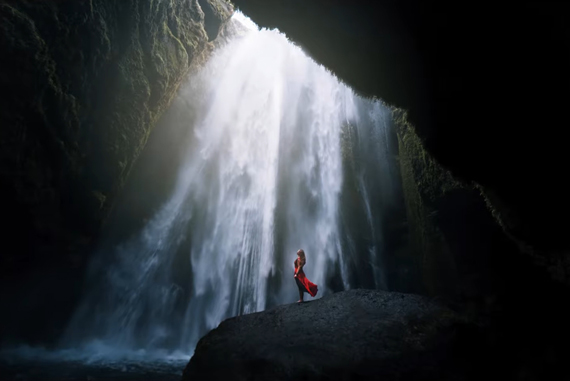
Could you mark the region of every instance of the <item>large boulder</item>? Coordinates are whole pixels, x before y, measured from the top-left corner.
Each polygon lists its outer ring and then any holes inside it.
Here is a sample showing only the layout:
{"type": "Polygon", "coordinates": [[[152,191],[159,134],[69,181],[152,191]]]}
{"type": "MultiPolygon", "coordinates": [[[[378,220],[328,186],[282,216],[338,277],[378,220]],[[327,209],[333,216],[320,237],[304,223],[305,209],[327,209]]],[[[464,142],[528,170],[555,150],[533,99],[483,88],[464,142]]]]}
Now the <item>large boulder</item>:
{"type": "Polygon", "coordinates": [[[483,341],[474,340],[476,327],[464,321],[453,311],[427,298],[416,295],[369,290],[351,290],[330,295],[314,301],[284,305],[262,312],[227,319],[199,341],[195,353],[184,372],[183,380],[358,380],[371,379],[394,380],[451,380],[466,379],[474,369],[474,364],[486,354],[480,352],[469,358],[465,340],[470,340],[471,350],[483,341]]]}
{"type": "Polygon", "coordinates": [[[567,345],[570,329],[566,323],[570,317],[567,309],[552,302],[563,300],[565,293],[560,289],[552,289],[546,294],[531,285],[510,292],[510,300],[496,305],[491,301],[484,309],[476,308],[462,302],[451,302],[410,294],[372,290],[351,290],[328,295],[314,301],[279,306],[262,312],[229,318],[202,338],[183,374],[182,380],[352,380],[479,380],[489,377],[508,380],[533,380],[554,379],[565,372],[568,353],[567,345]]]}

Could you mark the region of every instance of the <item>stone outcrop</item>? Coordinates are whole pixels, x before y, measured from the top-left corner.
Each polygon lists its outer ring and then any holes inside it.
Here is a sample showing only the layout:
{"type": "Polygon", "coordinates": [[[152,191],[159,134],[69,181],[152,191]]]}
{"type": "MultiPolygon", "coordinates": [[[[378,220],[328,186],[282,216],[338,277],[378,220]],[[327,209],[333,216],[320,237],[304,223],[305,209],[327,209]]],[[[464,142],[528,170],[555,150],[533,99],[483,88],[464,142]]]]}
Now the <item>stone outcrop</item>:
{"type": "MultiPolygon", "coordinates": [[[[463,320],[451,310],[425,297],[413,295],[370,290],[351,290],[330,295],[314,301],[284,305],[262,312],[227,319],[201,339],[191,360],[184,372],[183,380],[357,380],[372,379],[395,380],[465,380],[474,367],[463,364],[468,349],[465,340],[474,338],[475,326],[463,320]]],[[[472,341],[470,345],[477,345],[477,341],[472,341]]]]}
{"type": "Polygon", "coordinates": [[[564,306],[557,307],[553,302],[560,301],[564,294],[554,290],[545,295],[542,288],[535,288],[542,281],[536,280],[533,285],[511,290],[507,301],[502,301],[500,308],[488,307],[475,313],[460,303],[446,303],[423,296],[374,290],[351,290],[328,295],[323,298],[301,304],[295,303],[276,307],[263,312],[239,316],[227,319],[200,340],[193,356],[184,371],[182,380],[377,380],[480,380],[489,376],[509,380],[538,380],[555,378],[566,370],[567,354],[567,341],[570,330],[566,323],[570,317],[564,306]]]}

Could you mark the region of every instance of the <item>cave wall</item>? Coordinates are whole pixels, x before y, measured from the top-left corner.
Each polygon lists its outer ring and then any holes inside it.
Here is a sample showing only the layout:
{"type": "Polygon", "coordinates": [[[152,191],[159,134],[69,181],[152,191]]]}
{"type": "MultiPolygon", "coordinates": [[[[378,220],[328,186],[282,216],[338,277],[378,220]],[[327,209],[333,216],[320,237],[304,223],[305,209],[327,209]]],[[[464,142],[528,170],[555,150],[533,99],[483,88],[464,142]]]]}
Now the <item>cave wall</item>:
{"type": "Polygon", "coordinates": [[[412,257],[422,284],[421,293],[452,299],[494,299],[518,286],[521,277],[529,275],[528,258],[521,258],[517,245],[506,235],[489,208],[487,201],[477,184],[458,179],[438,162],[425,148],[415,127],[411,125],[404,110],[394,108],[393,116],[399,147],[398,159],[407,219],[409,250],[407,255],[412,257]]]}
{"type": "Polygon", "coordinates": [[[81,274],[92,246],[150,132],[169,105],[182,81],[191,70],[204,62],[221,27],[233,12],[232,4],[223,0],[134,1],[76,0],[41,1],[9,0],[0,2],[0,80],[3,104],[0,108],[0,181],[4,203],[3,249],[0,258],[0,268],[3,311],[12,311],[3,317],[0,333],[3,338],[22,335],[37,339],[39,333],[59,326],[80,289],[81,274]],[[34,324],[18,324],[27,319],[34,319],[34,324]],[[49,310],[42,320],[37,317],[49,310]]]}
{"type": "Polygon", "coordinates": [[[405,111],[397,109],[393,113],[399,149],[399,163],[409,234],[410,254],[414,257],[423,288],[424,293],[432,295],[439,295],[448,293],[457,286],[457,271],[455,262],[445,237],[436,223],[437,203],[451,192],[463,189],[464,185],[455,180],[449,172],[436,163],[430,155],[426,152],[414,128],[409,122],[405,111]]]}
{"type": "Polygon", "coordinates": [[[555,272],[540,263],[538,267],[536,258],[521,251],[519,242],[508,235],[493,213],[486,194],[479,185],[456,178],[426,150],[414,127],[407,121],[407,112],[396,109],[394,114],[399,146],[399,161],[409,229],[410,255],[415,259],[422,283],[421,293],[436,297],[478,327],[479,331],[470,341],[466,356],[473,359],[485,352],[485,363],[505,379],[544,379],[563,371],[568,351],[566,343],[570,334],[567,322],[570,316],[562,301],[568,298],[568,288],[563,280],[554,276],[555,272]]]}
{"type": "Polygon", "coordinates": [[[565,238],[570,226],[567,217],[570,212],[569,189],[564,175],[567,165],[564,126],[568,117],[565,110],[570,102],[570,24],[565,20],[570,10],[570,4],[559,2],[521,2],[514,4],[475,5],[470,3],[447,4],[429,1],[368,1],[316,0],[309,2],[301,0],[233,0],[234,4],[261,26],[278,28],[313,57],[363,95],[379,97],[389,104],[406,110],[424,149],[444,168],[465,183],[475,185],[484,196],[487,204],[507,237],[516,243],[522,256],[531,258],[559,282],[570,285],[570,242],[565,238]]]}

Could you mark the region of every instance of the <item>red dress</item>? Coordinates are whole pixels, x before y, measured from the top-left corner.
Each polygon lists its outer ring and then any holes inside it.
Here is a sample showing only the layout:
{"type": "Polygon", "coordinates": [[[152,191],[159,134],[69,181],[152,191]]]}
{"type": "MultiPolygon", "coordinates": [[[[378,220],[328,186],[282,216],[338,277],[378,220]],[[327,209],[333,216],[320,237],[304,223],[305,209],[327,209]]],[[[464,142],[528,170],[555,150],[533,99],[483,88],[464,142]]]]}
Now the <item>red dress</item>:
{"type": "Polygon", "coordinates": [[[313,297],[317,295],[318,289],[317,285],[309,281],[306,277],[302,268],[297,272],[299,257],[294,262],[295,267],[295,271],[298,276],[295,278],[297,285],[301,291],[309,293],[313,297]]]}

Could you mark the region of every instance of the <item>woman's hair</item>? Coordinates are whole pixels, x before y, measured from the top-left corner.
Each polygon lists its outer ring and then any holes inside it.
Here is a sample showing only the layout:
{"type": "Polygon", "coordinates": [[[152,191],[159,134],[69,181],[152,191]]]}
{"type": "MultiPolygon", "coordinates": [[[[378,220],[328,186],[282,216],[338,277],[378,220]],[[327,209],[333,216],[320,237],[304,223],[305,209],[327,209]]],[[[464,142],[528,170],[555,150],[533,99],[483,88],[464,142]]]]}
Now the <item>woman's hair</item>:
{"type": "Polygon", "coordinates": [[[305,253],[303,249],[299,249],[301,250],[297,250],[299,251],[297,252],[303,261],[304,263],[306,260],[306,258],[305,253]]]}

